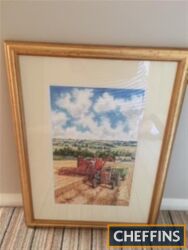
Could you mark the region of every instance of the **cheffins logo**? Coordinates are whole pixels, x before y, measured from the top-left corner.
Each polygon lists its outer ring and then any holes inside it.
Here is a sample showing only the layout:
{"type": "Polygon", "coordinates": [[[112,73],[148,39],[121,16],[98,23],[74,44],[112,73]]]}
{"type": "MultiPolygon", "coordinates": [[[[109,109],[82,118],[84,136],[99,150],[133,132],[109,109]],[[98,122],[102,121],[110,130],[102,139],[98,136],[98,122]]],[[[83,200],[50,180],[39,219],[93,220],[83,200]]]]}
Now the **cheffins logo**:
{"type": "Polygon", "coordinates": [[[144,225],[146,224],[140,225],[113,225],[113,224],[108,226],[108,239],[109,246],[116,247],[145,247],[149,246],[156,247],[169,247],[186,248],[186,240],[185,231],[186,233],[185,225],[144,225]]]}

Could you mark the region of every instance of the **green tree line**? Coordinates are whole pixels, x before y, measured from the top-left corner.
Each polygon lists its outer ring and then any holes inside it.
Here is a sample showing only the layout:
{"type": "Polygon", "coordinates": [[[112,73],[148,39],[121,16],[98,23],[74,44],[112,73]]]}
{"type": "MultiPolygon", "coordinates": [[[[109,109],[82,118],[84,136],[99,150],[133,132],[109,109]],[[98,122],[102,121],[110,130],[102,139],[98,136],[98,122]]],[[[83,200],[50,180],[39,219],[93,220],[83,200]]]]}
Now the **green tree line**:
{"type": "Polygon", "coordinates": [[[72,148],[67,146],[68,147],[66,147],[59,149],[56,148],[53,153],[54,157],[67,157],[71,158],[84,157],[96,157],[105,158],[110,157],[115,159],[115,157],[120,156],[132,156],[132,153],[128,151],[123,152],[121,151],[117,151],[105,150],[99,151],[99,150],[95,152],[92,151],[87,148],[83,148],[79,147],[76,149],[72,148]]]}

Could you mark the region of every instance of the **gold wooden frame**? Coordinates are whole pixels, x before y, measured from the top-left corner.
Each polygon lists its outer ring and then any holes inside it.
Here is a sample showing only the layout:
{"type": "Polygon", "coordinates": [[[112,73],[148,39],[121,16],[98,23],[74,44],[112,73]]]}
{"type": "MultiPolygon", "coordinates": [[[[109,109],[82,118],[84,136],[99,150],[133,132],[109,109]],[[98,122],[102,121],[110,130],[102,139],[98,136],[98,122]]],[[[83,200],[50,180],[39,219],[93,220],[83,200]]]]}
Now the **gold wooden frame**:
{"type": "Polygon", "coordinates": [[[88,58],[115,59],[138,60],[172,61],[176,61],[178,65],[170,106],[162,146],[159,164],[156,178],[154,188],[148,221],[151,224],[156,222],[157,217],[160,205],[165,182],[170,154],[172,147],[173,140],[185,90],[186,82],[186,77],[188,62],[188,49],[166,49],[148,48],[128,47],[106,46],[73,45],[61,44],[37,43],[29,42],[5,41],[5,51],[9,86],[10,100],[12,109],[19,160],[21,182],[24,206],[26,224],[29,226],[50,226],[91,227],[107,227],[105,226],[111,222],[60,221],[58,220],[42,220],[34,218],[31,193],[31,186],[29,172],[29,163],[28,158],[26,136],[24,118],[22,97],[18,59],[19,55],[46,56],[59,57],[88,58]]]}

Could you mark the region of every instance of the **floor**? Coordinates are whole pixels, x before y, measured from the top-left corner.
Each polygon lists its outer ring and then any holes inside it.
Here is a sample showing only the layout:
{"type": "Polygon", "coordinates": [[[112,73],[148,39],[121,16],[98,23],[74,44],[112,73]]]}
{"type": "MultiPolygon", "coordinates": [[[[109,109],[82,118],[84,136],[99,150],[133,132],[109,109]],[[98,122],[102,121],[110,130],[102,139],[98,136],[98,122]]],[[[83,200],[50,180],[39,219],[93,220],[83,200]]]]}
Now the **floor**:
{"type": "MultiPolygon", "coordinates": [[[[56,250],[60,249],[65,250],[103,250],[108,249],[106,246],[106,231],[99,229],[68,229],[46,228],[47,229],[37,228],[38,229],[27,228],[24,222],[23,212],[23,208],[14,208],[9,207],[5,208],[0,208],[0,250],[25,250],[29,249],[34,250],[56,250]]],[[[170,211],[162,211],[159,216],[158,223],[165,224],[188,224],[188,212],[170,211]]],[[[118,250],[121,248],[116,248],[114,249],[118,250]]],[[[145,249],[143,248],[136,248],[139,249],[145,249]]],[[[188,230],[187,232],[187,238],[188,236],[188,230]]],[[[152,249],[151,247],[146,249],[152,249]]]]}

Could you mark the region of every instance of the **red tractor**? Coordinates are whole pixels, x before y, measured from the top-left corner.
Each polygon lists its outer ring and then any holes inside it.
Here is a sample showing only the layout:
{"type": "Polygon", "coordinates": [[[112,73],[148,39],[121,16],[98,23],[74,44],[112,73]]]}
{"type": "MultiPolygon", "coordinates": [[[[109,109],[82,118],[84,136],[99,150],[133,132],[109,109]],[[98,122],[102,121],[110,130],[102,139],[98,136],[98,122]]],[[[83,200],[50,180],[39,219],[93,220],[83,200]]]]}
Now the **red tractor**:
{"type": "MultiPolygon", "coordinates": [[[[114,168],[106,166],[105,165],[106,160],[100,159],[102,158],[90,158],[82,159],[84,158],[79,158],[78,161],[78,167],[79,171],[83,173],[83,172],[88,176],[88,180],[92,183],[92,187],[95,188],[96,188],[98,185],[103,184],[110,186],[112,190],[113,189],[120,184],[120,173],[114,168]]],[[[112,161],[112,159],[108,159],[108,161],[112,161]]]]}
{"type": "Polygon", "coordinates": [[[95,188],[99,185],[102,184],[108,185],[113,189],[117,186],[119,186],[120,182],[120,176],[119,172],[115,169],[111,167],[105,167],[95,173],[92,177],[91,181],[92,183],[92,187],[95,188]]]}

